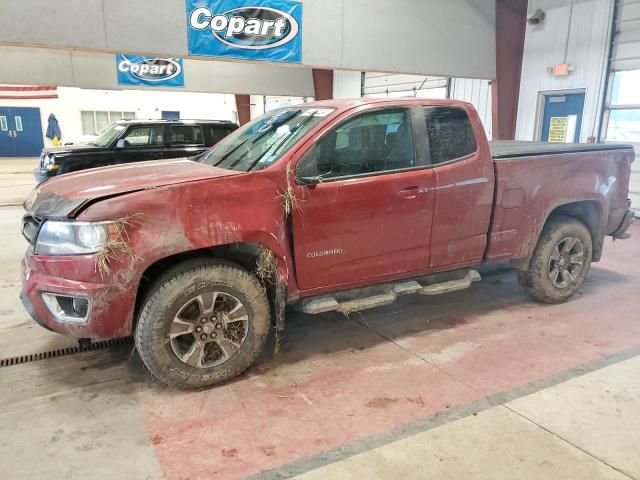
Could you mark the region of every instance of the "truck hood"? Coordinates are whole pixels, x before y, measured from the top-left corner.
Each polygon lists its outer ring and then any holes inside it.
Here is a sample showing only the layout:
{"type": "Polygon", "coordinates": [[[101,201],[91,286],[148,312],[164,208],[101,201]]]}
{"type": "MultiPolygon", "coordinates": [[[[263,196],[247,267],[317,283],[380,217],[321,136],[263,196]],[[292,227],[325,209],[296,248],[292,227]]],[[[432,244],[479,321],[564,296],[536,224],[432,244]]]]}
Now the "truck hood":
{"type": "Polygon", "coordinates": [[[74,217],[85,207],[103,198],[109,198],[138,191],[194,181],[241,174],[242,172],[227,170],[199,163],[186,159],[139,162],[117,166],[99,168],[68,174],[53,178],[37,186],[24,203],[24,207],[31,215],[50,218],[74,217]]]}

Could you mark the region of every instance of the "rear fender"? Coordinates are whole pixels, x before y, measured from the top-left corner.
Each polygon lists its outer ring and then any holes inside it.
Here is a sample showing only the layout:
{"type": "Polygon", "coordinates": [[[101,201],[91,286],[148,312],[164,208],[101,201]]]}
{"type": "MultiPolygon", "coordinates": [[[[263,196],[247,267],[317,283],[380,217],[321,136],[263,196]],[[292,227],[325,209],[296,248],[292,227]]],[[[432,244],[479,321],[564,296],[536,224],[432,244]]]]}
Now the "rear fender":
{"type": "Polygon", "coordinates": [[[529,243],[530,247],[525,257],[514,260],[510,262],[513,267],[520,270],[528,270],[530,261],[544,228],[553,217],[558,215],[562,215],[574,218],[585,224],[589,230],[591,234],[593,245],[593,262],[600,261],[604,240],[607,220],[603,214],[606,210],[603,204],[604,198],[598,199],[572,200],[560,201],[553,205],[546,213],[544,217],[544,221],[540,222],[537,227],[533,232],[535,241],[529,243]]]}

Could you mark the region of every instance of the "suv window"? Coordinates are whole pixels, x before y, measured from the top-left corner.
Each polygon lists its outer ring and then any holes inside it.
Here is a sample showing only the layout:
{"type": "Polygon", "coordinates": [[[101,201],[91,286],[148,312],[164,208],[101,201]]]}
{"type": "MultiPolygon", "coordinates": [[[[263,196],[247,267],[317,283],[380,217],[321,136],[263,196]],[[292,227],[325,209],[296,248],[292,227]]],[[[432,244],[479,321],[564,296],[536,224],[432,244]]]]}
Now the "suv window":
{"type": "Polygon", "coordinates": [[[424,110],[430,147],[431,159],[431,164],[437,164],[464,157],[475,152],[477,147],[475,137],[471,123],[466,111],[460,108],[450,107],[426,107],[424,110]]]}
{"type": "Polygon", "coordinates": [[[204,133],[204,138],[206,146],[212,146],[216,144],[230,133],[234,128],[230,126],[214,125],[203,125],[204,133]]]}
{"type": "Polygon", "coordinates": [[[126,134],[124,138],[129,146],[155,146],[164,144],[164,126],[137,126],[131,128],[131,130],[126,134]]]}
{"type": "Polygon", "coordinates": [[[319,140],[301,159],[299,170],[306,176],[313,176],[317,175],[328,178],[396,170],[416,166],[416,159],[413,135],[409,112],[403,109],[380,110],[359,115],[340,124],[319,140]]]}
{"type": "Polygon", "coordinates": [[[171,143],[173,146],[180,145],[204,145],[202,130],[199,125],[176,125],[171,127],[171,143]]]}

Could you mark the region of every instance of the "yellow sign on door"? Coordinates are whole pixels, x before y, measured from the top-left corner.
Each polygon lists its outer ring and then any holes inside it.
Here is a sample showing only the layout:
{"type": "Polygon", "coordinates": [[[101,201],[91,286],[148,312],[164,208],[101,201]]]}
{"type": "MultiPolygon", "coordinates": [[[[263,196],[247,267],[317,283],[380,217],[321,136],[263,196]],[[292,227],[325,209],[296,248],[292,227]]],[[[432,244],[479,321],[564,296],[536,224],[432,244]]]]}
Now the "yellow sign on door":
{"type": "Polygon", "coordinates": [[[567,141],[567,132],[568,128],[569,118],[565,116],[566,117],[550,117],[550,125],[548,138],[548,142],[559,143],[563,143],[567,141]]]}

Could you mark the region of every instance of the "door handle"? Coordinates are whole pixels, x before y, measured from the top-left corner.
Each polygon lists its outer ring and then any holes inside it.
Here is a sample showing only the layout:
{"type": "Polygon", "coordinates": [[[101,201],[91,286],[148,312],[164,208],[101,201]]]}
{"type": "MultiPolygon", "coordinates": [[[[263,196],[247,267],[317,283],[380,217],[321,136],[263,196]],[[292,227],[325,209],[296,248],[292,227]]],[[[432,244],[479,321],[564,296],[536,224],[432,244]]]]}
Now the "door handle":
{"type": "Polygon", "coordinates": [[[402,189],[398,192],[398,197],[408,199],[416,198],[418,194],[419,194],[421,190],[420,187],[416,186],[409,186],[411,187],[406,187],[402,189]]]}

